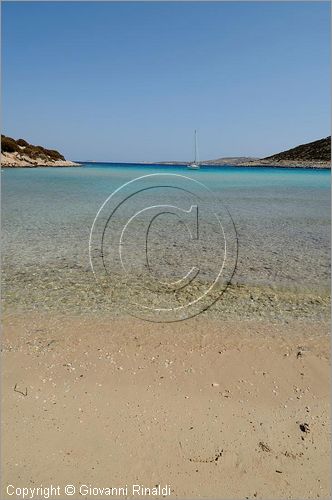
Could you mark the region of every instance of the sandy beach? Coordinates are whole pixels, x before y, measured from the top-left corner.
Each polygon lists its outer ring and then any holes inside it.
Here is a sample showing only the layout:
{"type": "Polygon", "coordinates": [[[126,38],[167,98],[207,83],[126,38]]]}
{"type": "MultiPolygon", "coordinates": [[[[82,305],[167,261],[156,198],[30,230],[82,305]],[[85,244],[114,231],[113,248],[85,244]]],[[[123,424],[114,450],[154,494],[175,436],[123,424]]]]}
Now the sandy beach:
{"type": "Polygon", "coordinates": [[[1,469],[0,500],[127,500],[150,499],[261,500],[331,499],[330,327],[331,323],[331,223],[330,8],[327,2],[155,2],[7,2],[2,5],[2,43],[1,226],[2,335],[1,340],[1,469]]]}
{"type": "MultiPolygon", "coordinates": [[[[70,498],[94,498],[87,488],[127,487],[125,498],[140,498],[130,490],[135,483],[146,487],[169,486],[171,498],[329,498],[329,350],[328,326],[325,322],[288,322],[284,324],[254,321],[233,322],[210,321],[201,316],[175,325],[155,324],[129,318],[40,315],[31,313],[4,317],[2,397],[5,410],[3,417],[3,465],[2,498],[10,498],[6,491],[8,483],[14,487],[59,485],[61,492],[67,484],[76,486],[76,494],[70,498]]],[[[98,498],[108,497],[99,493],[98,498]]]]}

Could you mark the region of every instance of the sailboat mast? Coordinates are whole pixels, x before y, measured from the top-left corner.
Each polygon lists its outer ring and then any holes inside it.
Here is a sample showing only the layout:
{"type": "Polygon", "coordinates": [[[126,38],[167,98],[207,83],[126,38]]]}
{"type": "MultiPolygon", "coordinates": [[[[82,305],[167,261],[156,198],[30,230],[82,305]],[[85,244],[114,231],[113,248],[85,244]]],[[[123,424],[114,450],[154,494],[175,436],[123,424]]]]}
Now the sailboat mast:
{"type": "Polygon", "coordinates": [[[186,166],[189,168],[194,169],[199,169],[200,167],[198,161],[198,146],[197,135],[197,131],[195,128],[194,133],[194,146],[195,150],[194,157],[194,161],[186,166]]]}

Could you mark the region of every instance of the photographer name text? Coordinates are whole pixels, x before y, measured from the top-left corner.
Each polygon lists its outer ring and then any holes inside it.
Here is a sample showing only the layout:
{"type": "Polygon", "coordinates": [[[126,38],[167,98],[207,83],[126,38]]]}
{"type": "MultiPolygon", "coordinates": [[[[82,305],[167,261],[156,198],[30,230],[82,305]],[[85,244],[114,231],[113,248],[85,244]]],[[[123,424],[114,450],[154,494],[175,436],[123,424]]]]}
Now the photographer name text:
{"type": "Polygon", "coordinates": [[[54,485],[34,487],[23,487],[10,484],[6,487],[6,492],[9,497],[24,499],[31,499],[40,498],[49,499],[59,497],[69,497],[74,495],[78,495],[88,497],[122,497],[120,496],[126,497],[130,496],[135,497],[161,496],[166,497],[171,495],[171,487],[168,485],[157,485],[148,487],[140,484],[127,485],[116,487],[106,486],[84,485],[86,484],[77,485],[69,484],[63,487],[54,485]]]}

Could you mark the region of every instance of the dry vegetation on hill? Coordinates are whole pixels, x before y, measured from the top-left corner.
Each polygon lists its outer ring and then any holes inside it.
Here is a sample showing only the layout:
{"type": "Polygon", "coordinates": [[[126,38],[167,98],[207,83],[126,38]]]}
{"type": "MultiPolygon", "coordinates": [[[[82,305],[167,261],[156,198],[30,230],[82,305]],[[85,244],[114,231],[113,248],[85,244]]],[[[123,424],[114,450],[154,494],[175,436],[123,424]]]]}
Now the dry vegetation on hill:
{"type": "Polygon", "coordinates": [[[16,140],[1,134],[1,164],[6,167],[17,167],[50,166],[73,166],[78,165],[66,160],[62,154],[55,150],[47,149],[38,145],[37,146],[30,144],[23,139],[16,140]]]}
{"type": "Polygon", "coordinates": [[[331,135],[329,137],[298,146],[271,156],[264,158],[265,160],[282,161],[286,160],[295,161],[316,161],[329,162],[331,159],[331,135]]]}

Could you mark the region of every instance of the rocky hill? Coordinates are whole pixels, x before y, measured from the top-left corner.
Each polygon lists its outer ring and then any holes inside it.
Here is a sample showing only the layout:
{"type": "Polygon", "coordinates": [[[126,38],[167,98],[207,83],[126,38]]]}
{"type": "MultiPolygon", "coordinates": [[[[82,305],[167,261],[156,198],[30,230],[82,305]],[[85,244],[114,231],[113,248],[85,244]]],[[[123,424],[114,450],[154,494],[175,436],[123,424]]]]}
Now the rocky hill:
{"type": "Polygon", "coordinates": [[[331,162],[331,136],[305,144],[303,144],[293,148],[271,156],[264,158],[265,160],[282,161],[286,160],[295,161],[305,161],[331,162]]]}
{"type": "Polygon", "coordinates": [[[79,164],[66,160],[62,154],[55,150],[47,149],[41,146],[37,146],[30,144],[23,139],[16,140],[10,137],[1,134],[1,167],[25,167],[48,166],[56,166],[54,167],[63,166],[79,166],[79,164]]]}
{"type": "Polygon", "coordinates": [[[331,168],[331,136],[308,143],[300,145],[285,151],[257,160],[247,163],[248,166],[262,166],[291,167],[314,168],[331,168]]]}
{"type": "Polygon", "coordinates": [[[244,157],[230,158],[221,158],[204,162],[205,164],[220,165],[226,164],[234,166],[265,166],[288,167],[317,168],[331,168],[331,136],[305,144],[300,145],[293,148],[261,159],[257,158],[244,157]]]}

